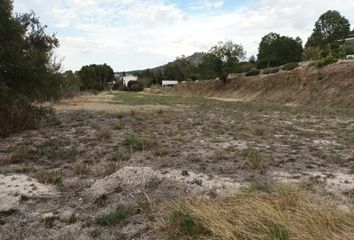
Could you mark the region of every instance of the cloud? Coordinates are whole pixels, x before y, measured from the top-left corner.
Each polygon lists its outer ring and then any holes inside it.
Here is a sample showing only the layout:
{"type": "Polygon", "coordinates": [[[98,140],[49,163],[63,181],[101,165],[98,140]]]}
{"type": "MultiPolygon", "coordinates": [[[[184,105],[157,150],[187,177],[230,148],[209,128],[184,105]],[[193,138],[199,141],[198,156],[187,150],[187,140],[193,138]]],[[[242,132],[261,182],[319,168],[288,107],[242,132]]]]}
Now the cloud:
{"type": "Polygon", "coordinates": [[[45,0],[15,0],[16,10],[23,11],[34,9],[41,18],[42,22],[50,26],[49,31],[57,32],[61,45],[57,52],[59,56],[65,56],[64,67],[72,69],[78,69],[83,65],[93,63],[107,63],[113,66],[115,70],[124,70],[154,67],[183,54],[188,55],[196,51],[207,51],[211,46],[219,41],[232,40],[243,45],[247,51],[248,55],[257,54],[258,45],[261,37],[270,32],[275,32],[293,37],[300,36],[305,42],[311,33],[315,22],[321,14],[330,9],[339,10],[345,17],[350,17],[354,11],[354,0],[343,0],[335,2],[331,0],[270,0],[248,1],[244,5],[232,8],[228,7],[233,0],[218,1],[204,0],[196,0],[181,4],[181,0],[176,1],[170,0],[53,0],[49,2],[45,0]],[[219,11],[213,11],[216,7],[219,11]]]}
{"type": "Polygon", "coordinates": [[[224,5],[224,1],[218,0],[197,0],[197,1],[193,3],[190,5],[190,9],[195,10],[208,10],[222,8],[224,5]]]}

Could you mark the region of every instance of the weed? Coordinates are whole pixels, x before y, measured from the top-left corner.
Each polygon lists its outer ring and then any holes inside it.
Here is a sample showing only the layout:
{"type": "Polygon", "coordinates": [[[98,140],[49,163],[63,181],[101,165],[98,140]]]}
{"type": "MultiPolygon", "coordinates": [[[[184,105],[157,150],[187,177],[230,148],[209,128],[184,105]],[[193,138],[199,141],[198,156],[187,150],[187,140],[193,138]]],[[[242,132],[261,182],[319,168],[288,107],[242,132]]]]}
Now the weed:
{"type": "Polygon", "coordinates": [[[50,171],[42,171],[38,173],[36,177],[38,181],[39,182],[45,184],[55,184],[55,185],[63,183],[62,182],[61,177],[56,173],[54,171],[48,172],[50,171]]]}
{"type": "Polygon", "coordinates": [[[330,159],[332,163],[340,165],[343,164],[343,160],[340,154],[332,154],[330,157],[330,159]]]}
{"type": "Polygon", "coordinates": [[[129,160],[129,156],[126,155],[120,152],[114,152],[111,157],[111,161],[116,162],[121,162],[129,160]]]}
{"type": "Polygon", "coordinates": [[[157,188],[161,183],[161,179],[157,177],[152,177],[150,180],[145,183],[145,189],[153,190],[157,189],[157,188]]]}
{"type": "Polygon", "coordinates": [[[86,175],[90,173],[90,168],[88,164],[84,163],[77,163],[72,166],[72,168],[73,172],[77,175],[86,175]]]}
{"type": "Polygon", "coordinates": [[[130,147],[132,151],[143,151],[151,148],[153,144],[151,140],[147,138],[143,138],[133,135],[128,135],[124,137],[123,144],[130,147]]]}
{"type": "Polygon", "coordinates": [[[109,213],[100,215],[96,217],[96,223],[100,225],[109,226],[111,226],[127,218],[128,218],[128,213],[124,205],[118,205],[114,210],[109,213]]]}
{"type": "Polygon", "coordinates": [[[248,163],[252,169],[260,169],[264,168],[264,161],[262,156],[257,150],[253,149],[248,149],[247,151],[247,155],[248,163]]]}
{"type": "Polygon", "coordinates": [[[304,239],[353,239],[354,233],[354,215],[349,212],[337,209],[330,200],[321,199],[298,187],[290,186],[275,188],[271,193],[257,192],[242,192],[229,196],[212,200],[200,197],[193,197],[179,204],[171,206],[169,210],[164,214],[164,223],[168,233],[176,239],[239,239],[250,240],[254,239],[273,240],[304,239]]]}
{"type": "Polygon", "coordinates": [[[108,162],[110,163],[106,163],[104,166],[104,175],[107,176],[112,174],[117,171],[120,167],[119,163],[115,162],[108,162]]]}
{"type": "Polygon", "coordinates": [[[100,141],[110,139],[111,137],[111,132],[107,129],[99,129],[95,131],[95,139],[100,141]]]}
{"type": "Polygon", "coordinates": [[[228,156],[226,152],[224,151],[226,150],[216,150],[214,153],[214,158],[218,161],[228,159],[228,156]]]}
{"type": "Polygon", "coordinates": [[[65,139],[54,138],[46,141],[40,145],[37,151],[41,156],[45,156],[49,159],[58,159],[71,160],[75,158],[77,156],[78,152],[75,146],[71,146],[70,147],[71,143],[69,140],[65,139]]]}
{"type": "Polygon", "coordinates": [[[20,148],[13,153],[9,159],[9,161],[5,161],[8,163],[15,164],[21,163],[26,160],[26,159],[31,158],[32,151],[30,149],[26,148],[20,148]]]}
{"type": "Polygon", "coordinates": [[[180,232],[185,235],[193,236],[198,235],[203,232],[202,231],[202,227],[201,226],[195,218],[189,213],[180,209],[182,210],[177,210],[173,211],[170,217],[170,224],[175,231],[180,232]]]}
{"type": "Polygon", "coordinates": [[[281,225],[275,224],[274,225],[270,227],[271,228],[267,230],[267,234],[266,240],[285,240],[289,239],[289,234],[287,228],[281,225]]]}
{"type": "Polygon", "coordinates": [[[167,149],[163,147],[160,147],[156,149],[153,153],[155,156],[164,157],[162,156],[167,156],[169,153],[168,149],[167,149]]]}
{"type": "Polygon", "coordinates": [[[123,121],[118,121],[114,126],[114,130],[120,130],[124,129],[125,124],[124,123],[123,121]]]}

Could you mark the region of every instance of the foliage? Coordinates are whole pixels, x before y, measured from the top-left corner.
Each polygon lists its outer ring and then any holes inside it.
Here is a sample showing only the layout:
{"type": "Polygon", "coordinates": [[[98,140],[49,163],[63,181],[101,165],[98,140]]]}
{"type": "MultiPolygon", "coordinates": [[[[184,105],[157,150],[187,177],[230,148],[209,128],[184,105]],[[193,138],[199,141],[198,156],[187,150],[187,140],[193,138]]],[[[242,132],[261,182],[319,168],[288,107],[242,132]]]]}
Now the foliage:
{"type": "Polygon", "coordinates": [[[30,128],[36,127],[41,117],[37,108],[34,107],[30,104],[35,101],[43,101],[57,99],[60,95],[60,91],[62,76],[59,72],[60,66],[55,60],[53,53],[54,49],[60,45],[55,35],[45,34],[46,26],[42,25],[39,20],[33,12],[22,14],[13,15],[13,3],[9,0],[2,0],[0,6],[0,136],[7,136],[11,133],[30,128]]]}
{"type": "Polygon", "coordinates": [[[107,82],[114,80],[114,74],[113,70],[110,66],[106,64],[101,65],[91,64],[93,65],[84,66],[78,71],[78,75],[80,79],[81,85],[81,90],[96,90],[100,91],[108,88],[107,82]]]}
{"type": "Polygon", "coordinates": [[[321,60],[316,61],[315,64],[316,67],[320,67],[324,66],[337,62],[337,59],[331,54],[329,54],[329,55],[325,57],[320,59],[321,60]]]}
{"type": "Polygon", "coordinates": [[[306,44],[306,47],[318,47],[324,51],[325,56],[329,54],[329,51],[333,51],[333,54],[337,55],[339,53],[340,45],[349,33],[350,31],[350,24],[348,20],[337,11],[333,10],[329,10],[320,16],[316,23],[312,34],[309,38],[306,44]],[[329,46],[329,49],[326,48],[329,46]]]}
{"type": "Polygon", "coordinates": [[[164,76],[168,79],[172,80],[176,80],[180,82],[189,80],[192,76],[194,71],[194,68],[192,64],[183,56],[178,58],[173,62],[168,63],[164,68],[164,76]]]}
{"type": "Polygon", "coordinates": [[[279,72],[280,69],[277,67],[273,67],[275,68],[267,68],[263,70],[263,74],[273,74],[279,72]]]}
{"type": "Polygon", "coordinates": [[[209,54],[212,54],[214,57],[214,61],[212,65],[211,66],[215,73],[217,73],[219,78],[225,82],[227,78],[228,75],[237,67],[239,62],[245,58],[246,53],[242,45],[233,43],[232,41],[227,41],[229,42],[220,42],[209,50],[209,54]]]}
{"type": "Polygon", "coordinates": [[[282,70],[287,71],[291,71],[299,67],[300,65],[296,62],[292,62],[288,63],[283,66],[282,65],[282,70]]]}
{"type": "Polygon", "coordinates": [[[105,214],[100,215],[96,217],[96,223],[100,225],[105,225],[110,226],[115,224],[127,218],[128,217],[128,213],[126,209],[123,205],[118,205],[112,212],[105,214]]]}
{"type": "Polygon", "coordinates": [[[177,227],[177,229],[176,230],[181,232],[181,234],[192,236],[196,235],[201,234],[203,230],[197,220],[193,218],[193,216],[187,212],[182,210],[176,210],[174,211],[173,211],[170,217],[170,221],[171,225],[177,227]]]}
{"type": "Polygon", "coordinates": [[[247,76],[256,76],[260,74],[260,70],[255,68],[252,69],[245,74],[247,76]]]}
{"type": "Polygon", "coordinates": [[[60,94],[64,97],[74,97],[74,96],[79,94],[80,92],[80,80],[77,74],[69,70],[69,71],[64,72],[62,75],[62,81],[61,88],[62,94],[60,94]]]}
{"type": "Polygon", "coordinates": [[[259,52],[257,57],[258,59],[257,65],[259,68],[272,67],[279,66],[289,62],[297,62],[301,61],[303,50],[302,46],[302,42],[300,38],[293,39],[293,38],[285,36],[281,36],[276,33],[270,33],[263,37],[259,46],[259,52]]]}
{"type": "Polygon", "coordinates": [[[313,61],[320,59],[322,55],[323,51],[320,47],[315,47],[309,46],[304,49],[304,53],[303,56],[304,60],[313,61]]]}

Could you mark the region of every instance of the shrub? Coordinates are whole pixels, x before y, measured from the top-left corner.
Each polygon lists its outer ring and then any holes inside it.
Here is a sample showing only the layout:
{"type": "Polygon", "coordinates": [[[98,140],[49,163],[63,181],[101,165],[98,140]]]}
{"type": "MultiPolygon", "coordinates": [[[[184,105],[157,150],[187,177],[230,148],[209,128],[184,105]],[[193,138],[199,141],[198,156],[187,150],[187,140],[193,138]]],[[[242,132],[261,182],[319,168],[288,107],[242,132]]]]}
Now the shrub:
{"type": "Polygon", "coordinates": [[[175,230],[178,232],[181,232],[181,234],[192,236],[200,234],[202,232],[202,228],[200,224],[198,222],[192,215],[185,211],[181,210],[177,210],[173,211],[170,217],[170,221],[171,227],[176,228],[175,230]]]}
{"type": "Polygon", "coordinates": [[[123,141],[123,144],[130,147],[132,151],[143,151],[143,150],[151,148],[151,147],[153,144],[150,140],[150,139],[138,137],[134,135],[129,135],[125,137],[123,141]]]}
{"type": "Polygon", "coordinates": [[[127,218],[128,216],[128,214],[124,206],[122,205],[118,205],[112,212],[105,214],[100,215],[96,217],[96,223],[100,225],[112,226],[113,225],[127,218]]]}
{"type": "Polygon", "coordinates": [[[138,83],[131,85],[130,90],[131,91],[138,92],[143,90],[143,87],[138,83]]]}
{"type": "Polygon", "coordinates": [[[268,68],[263,70],[263,74],[273,74],[279,72],[280,69],[276,67],[272,68],[268,68]]]}
{"type": "Polygon", "coordinates": [[[291,71],[299,67],[299,64],[296,62],[292,62],[288,63],[284,65],[283,65],[281,69],[285,71],[291,71]]]}
{"type": "Polygon", "coordinates": [[[329,54],[329,55],[325,57],[320,59],[321,60],[316,61],[315,64],[316,67],[320,67],[324,66],[337,62],[337,59],[331,54],[329,54]]]}
{"type": "Polygon", "coordinates": [[[39,109],[26,102],[21,100],[16,100],[18,101],[13,101],[7,105],[0,105],[0,137],[6,137],[13,133],[14,133],[29,129],[33,129],[37,127],[40,121],[41,117],[41,113],[38,111],[39,109]]]}
{"type": "Polygon", "coordinates": [[[256,76],[260,74],[260,70],[255,68],[252,69],[246,73],[246,76],[256,76]]]}

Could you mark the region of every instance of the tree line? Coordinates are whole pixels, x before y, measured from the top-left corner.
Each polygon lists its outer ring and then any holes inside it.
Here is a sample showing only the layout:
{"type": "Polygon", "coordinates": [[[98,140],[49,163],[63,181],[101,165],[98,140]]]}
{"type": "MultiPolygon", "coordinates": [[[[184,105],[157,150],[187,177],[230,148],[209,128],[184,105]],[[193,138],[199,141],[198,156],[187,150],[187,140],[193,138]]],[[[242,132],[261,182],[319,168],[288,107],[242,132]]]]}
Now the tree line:
{"type": "Polygon", "coordinates": [[[264,36],[261,40],[259,45],[257,57],[252,56],[246,61],[246,52],[241,44],[237,44],[231,41],[225,42],[220,42],[209,50],[204,56],[201,62],[196,66],[194,65],[183,56],[176,59],[176,61],[168,63],[163,69],[141,71],[138,76],[141,82],[153,84],[159,84],[162,79],[178,80],[179,81],[212,79],[219,78],[224,81],[230,73],[242,73],[247,72],[255,68],[262,69],[276,67],[289,63],[304,61],[315,61],[325,59],[321,61],[334,61],[347,55],[354,54],[354,44],[345,43],[344,39],[350,34],[350,25],[348,20],[337,11],[329,10],[320,16],[316,22],[313,31],[304,46],[301,38],[297,37],[281,36],[280,34],[272,32],[264,36]]]}

